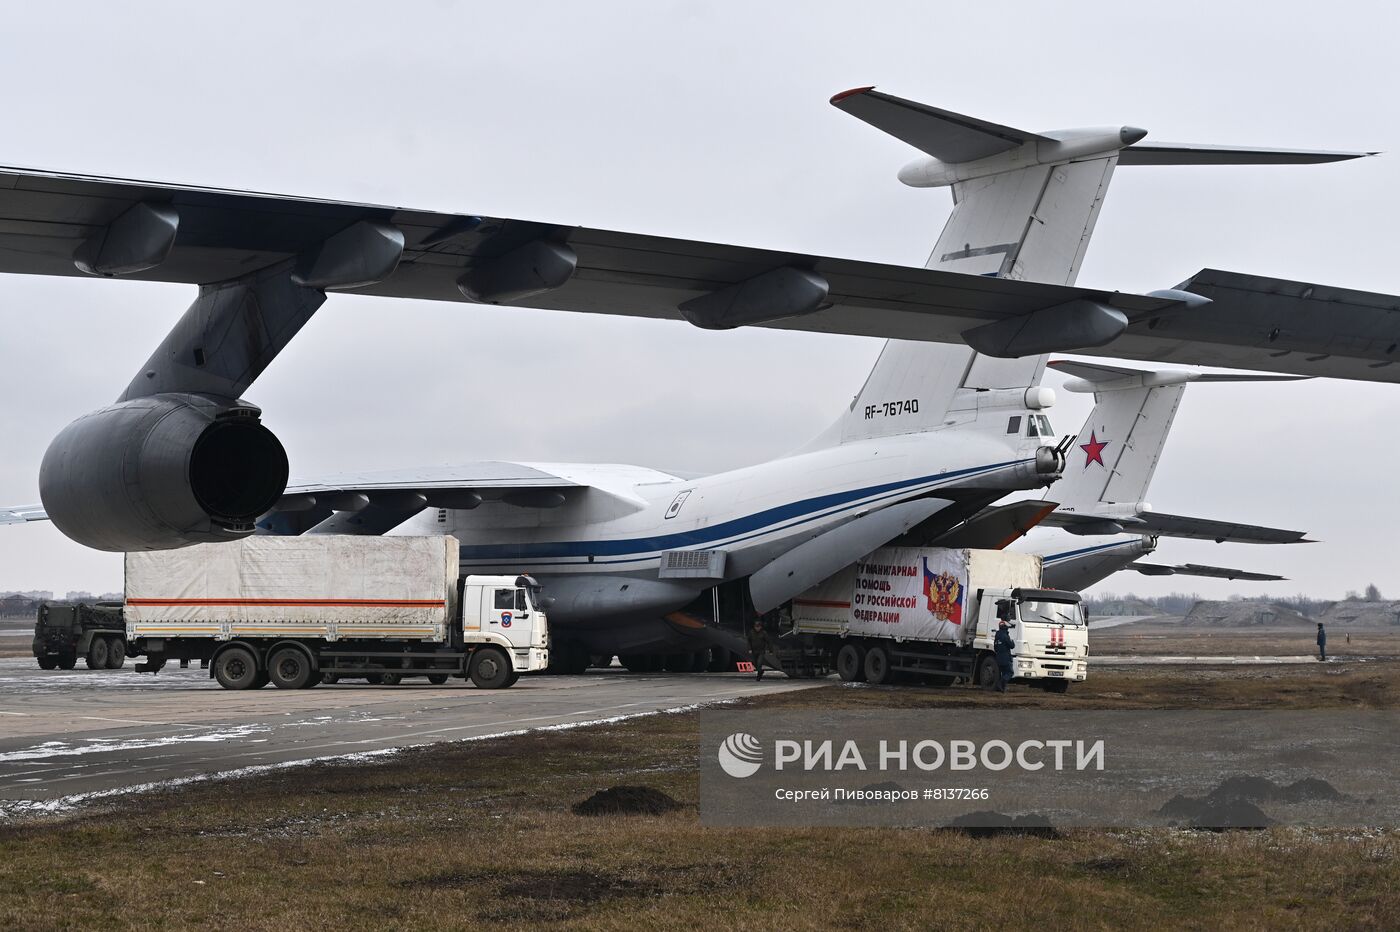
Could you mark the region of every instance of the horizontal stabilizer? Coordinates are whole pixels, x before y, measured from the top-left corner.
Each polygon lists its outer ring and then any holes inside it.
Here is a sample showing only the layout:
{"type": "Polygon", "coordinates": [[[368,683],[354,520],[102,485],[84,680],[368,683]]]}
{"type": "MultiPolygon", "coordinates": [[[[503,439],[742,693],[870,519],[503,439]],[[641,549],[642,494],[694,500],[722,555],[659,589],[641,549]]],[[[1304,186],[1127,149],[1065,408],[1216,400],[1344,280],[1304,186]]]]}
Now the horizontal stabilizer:
{"type": "Polygon", "coordinates": [[[1227,568],[1196,564],[1184,564],[1175,566],[1135,562],[1127,567],[1144,575],[1153,576],[1181,575],[1234,580],[1259,581],[1285,581],[1286,577],[1270,574],[1259,573],[1227,568]]]}
{"type": "Polygon", "coordinates": [[[1310,378],[1305,376],[1251,373],[1226,373],[1168,369],[1140,368],[1076,360],[1053,360],[1047,364],[1058,371],[1077,378],[1065,384],[1066,390],[1080,392],[1096,392],[1156,387],[1194,382],[1231,382],[1296,381],[1310,378]]]}
{"type": "Polygon", "coordinates": [[[944,162],[957,163],[974,161],[1014,149],[1030,141],[1049,141],[1046,137],[877,92],[868,87],[841,92],[830,99],[833,105],[884,132],[944,162]]]}
{"type": "Polygon", "coordinates": [[[1342,161],[1377,155],[1379,152],[1308,150],[1192,144],[1158,143],[1138,143],[1122,150],[1118,164],[1124,166],[1137,165],[1160,166],[1183,165],[1261,165],[1312,164],[1342,161]]]}
{"type": "Polygon", "coordinates": [[[1179,516],[1144,510],[1136,515],[1122,516],[1100,514],[1055,512],[1043,519],[1044,525],[1061,527],[1072,533],[1095,535],[1124,532],[1168,537],[1242,543],[1268,544],[1307,543],[1313,542],[1305,537],[1306,532],[1179,516]]]}
{"type": "Polygon", "coordinates": [[[47,520],[48,516],[41,505],[29,505],[26,506],[0,507],[0,524],[12,524],[47,520]]]}

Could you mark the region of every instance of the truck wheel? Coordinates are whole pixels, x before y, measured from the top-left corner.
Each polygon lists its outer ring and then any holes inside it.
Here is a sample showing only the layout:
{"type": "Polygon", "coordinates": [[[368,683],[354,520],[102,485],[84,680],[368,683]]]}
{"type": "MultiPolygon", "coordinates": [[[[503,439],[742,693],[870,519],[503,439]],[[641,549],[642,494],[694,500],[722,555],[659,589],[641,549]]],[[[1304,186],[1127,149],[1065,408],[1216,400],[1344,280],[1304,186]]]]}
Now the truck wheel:
{"type": "Polygon", "coordinates": [[[993,655],[987,654],[978,660],[974,676],[974,684],[981,688],[988,690],[996,690],[1000,684],[1000,671],[993,655]]]}
{"type": "Polygon", "coordinates": [[[108,646],[107,669],[121,669],[124,665],[126,658],[125,642],[120,639],[109,639],[108,646]]]}
{"type": "Polygon", "coordinates": [[[445,685],[450,677],[446,674],[430,674],[427,678],[429,683],[432,685],[438,686],[445,685]]]}
{"type": "Polygon", "coordinates": [[[76,667],[77,658],[75,654],[64,654],[59,657],[57,662],[60,669],[67,670],[72,670],[76,667]]]}
{"type": "Polygon", "coordinates": [[[865,680],[873,685],[882,685],[890,681],[892,674],[888,651],[882,646],[877,645],[871,648],[866,652],[864,664],[865,680]]]}
{"type": "Polygon", "coordinates": [[[221,687],[227,689],[240,690],[256,688],[259,677],[256,658],[248,648],[236,646],[228,648],[218,655],[214,663],[214,677],[221,687]]]}
{"type": "Polygon", "coordinates": [[[379,685],[391,686],[395,686],[400,684],[402,680],[402,674],[398,673],[384,673],[380,675],[379,685]]]}
{"type": "Polygon", "coordinates": [[[85,659],[88,669],[92,670],[105,669],[107,665],[108,652],[107,639],[103,638],[94,638],[91,643],[85,659]]]}
{"type": "Polygon", "coordinates": [[[37,658],[38,666],[44,670],[54,670],[59,666],[58,658],[46,656],[37,658]]]}
{"type": "Polygon", "coordinates": [[[273,686],[284,689],[303,689],[315,675],[310,658],[304,651],[296,647],[288,646],[276,650],[268,661],[268,674],[273,686]]]}
{"type": "Polygon", "coordinates": [[[476,687],[485,689],[507,688],[512,671],[509,660],[503,652],[495,648],[481,648],[472,655],[469,667],[469,676],[476,687]]]}
{"type": "Polygon", "coordinates": [[[865,682],[865,653],[862,647],[857,644],[849,643],[842,646],[838,652],[836,660],[837,671],[840,679],[845,682],[865,682]]]}
{"type": "Polygon", "coordinates": [[[505,683],[505,688],[513,686],[520,678],[521,674],[513,671],[505,683]]]}

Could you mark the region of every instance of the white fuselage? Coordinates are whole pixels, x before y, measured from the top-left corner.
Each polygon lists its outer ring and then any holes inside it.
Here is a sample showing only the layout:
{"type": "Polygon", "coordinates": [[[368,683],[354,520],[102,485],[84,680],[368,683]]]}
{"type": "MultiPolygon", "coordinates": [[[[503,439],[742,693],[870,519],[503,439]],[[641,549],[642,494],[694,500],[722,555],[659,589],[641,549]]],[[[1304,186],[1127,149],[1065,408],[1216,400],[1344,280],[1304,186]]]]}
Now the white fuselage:
{"type": "Polygon", "coordinates": [[[724,580],[745,577],[796,545],[861,515],[905,500],[938,496],[940,491],[1013,490],[1040,487],[1049,478],[1036,472],[1035,441],[938,430],[841,444],[697,479],[687,479],[635,466],[530,464],[583,486],[556,509],[519,508],[492,501],[472,510],[429,509],[394,530],[392,534],[454,534],[460,541],[463,573],[529,573],[543,580],[550,595],[560,600],[551,617],[565,623],[616,616],[620,610],[655,613],[681,607],[700,592],[724,580]],[[667,550],[724,550],[724,579],[659,579],[660,562],[667,550]],[[614,599],[597,589],[619,579],[627,591],[614,599]]]}
{"type": "Polygon", "coordinates": [[[1150,536],[1130,534],[1103,536],[1074,535],[1060,528],[1037,527],[1009,546],[1010,550],[1041,555],[1043,563],[1044,583],[1047,587],[1075,591],[1082,591],[1123,569],[1155,549],[1155,540],[1150,536]]]}

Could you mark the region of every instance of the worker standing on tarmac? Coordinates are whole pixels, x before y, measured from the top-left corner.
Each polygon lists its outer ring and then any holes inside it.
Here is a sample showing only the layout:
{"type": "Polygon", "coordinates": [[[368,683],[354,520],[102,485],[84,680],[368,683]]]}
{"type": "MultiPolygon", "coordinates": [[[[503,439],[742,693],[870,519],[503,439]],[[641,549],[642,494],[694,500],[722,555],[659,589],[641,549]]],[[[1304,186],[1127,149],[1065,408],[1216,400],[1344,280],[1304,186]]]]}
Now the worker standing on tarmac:
{"type": "Polygon", "coordinates": [[[761,681],[763,674],[763,667],[765,656],[773,646],[771,638],[765,627],[763,615],[755,618],[747,634],[747,642],[756,673],[756,679],[761,681]]]}
{"type": "Polygon", "coordinates": [[[1326,632],[1322,623],[1317,623],[1317,630],[1316,643],[1318,648],[1319,660],[1325,662],[1326,658],[1325,650],[1326,644],[1326,632]]]}
{"type": "Polygon", "coordinates": [[[999,623],[993,644],[995,657],[999,672],[998,691],[1005,692],[1007,684],[1014,676],[1014,667],[1012,657],[1012,652],[1015,647],[1015,642],[1011,639],[1007,622],[1003,619],[999,623]]]}

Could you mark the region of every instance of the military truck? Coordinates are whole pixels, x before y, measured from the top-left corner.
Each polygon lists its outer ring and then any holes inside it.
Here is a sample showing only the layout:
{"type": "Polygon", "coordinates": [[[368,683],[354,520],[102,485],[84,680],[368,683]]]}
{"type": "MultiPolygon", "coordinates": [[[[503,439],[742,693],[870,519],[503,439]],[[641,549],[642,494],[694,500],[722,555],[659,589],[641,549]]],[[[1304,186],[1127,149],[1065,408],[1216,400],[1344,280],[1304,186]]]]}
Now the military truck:
{"type": "Polygon", "coordinates": [[[80,603],[72,604],[44,602],[38,607],[32,650],[40,668],[47,670],[74,668],[79,657],[84,659],[89,669],[117,669],[123,666],[128,655],[125,625],[121,602],[80,603]]]}
{"type": "Polygon", "coordinates": [[[1016,646],[1013,653],[1015,681],[1060,694],[1087,677],[1088,629],[1078,593],[1042,588],[1042,566],[1039,556],[995,550],[884,547],[797,597],[792,602],[793,632],[808,654],[823,655],[843,680],[885,684],[900,678],[917,678],[931,685],[944,686],[960,680],[991,689],[1001,682],[992,644],[999,621],[1007,621],[1016,646]]]}

